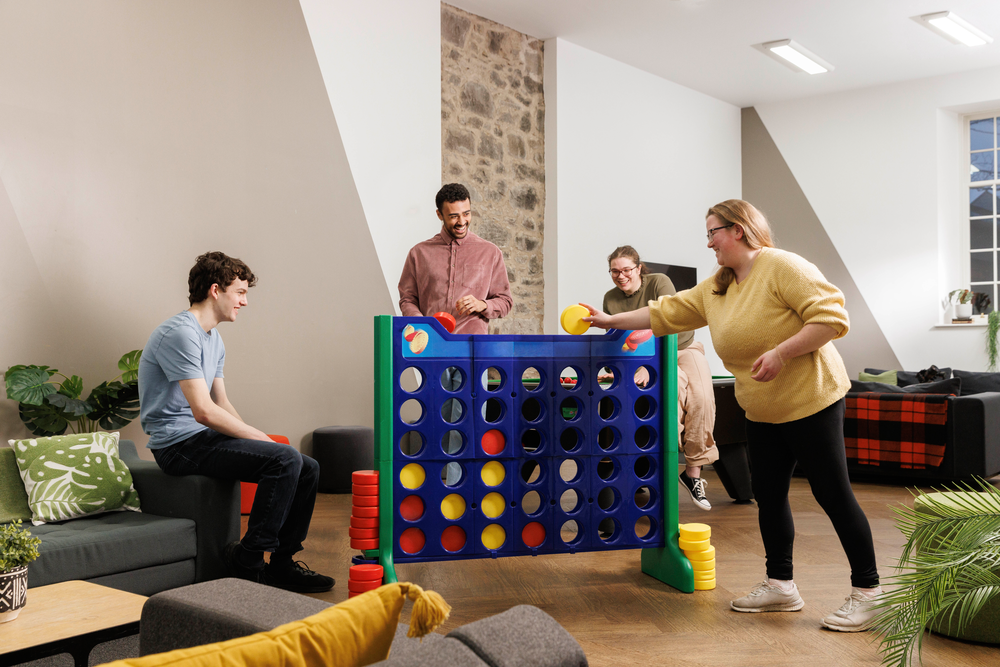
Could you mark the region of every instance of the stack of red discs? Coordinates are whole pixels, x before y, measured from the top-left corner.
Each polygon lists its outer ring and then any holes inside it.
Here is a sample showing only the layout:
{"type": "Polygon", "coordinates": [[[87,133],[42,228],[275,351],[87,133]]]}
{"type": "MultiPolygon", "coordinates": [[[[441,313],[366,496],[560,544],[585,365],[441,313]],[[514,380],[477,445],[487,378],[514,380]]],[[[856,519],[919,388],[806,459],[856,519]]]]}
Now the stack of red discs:
{"type": "Polygon", "coordinates": [[[358,564],[350,567],[348,584],[349,598],[378,588],[382,585],[383,571],[383,566],[376,564],[358,564]]]}
{"type": "Polygon", "coordinates": [[[352,472],[352,504],[351,521],[349,531],[351,548],[363,551],[378,548],[379,514],[378,471],[364,470],[352,472]]]}

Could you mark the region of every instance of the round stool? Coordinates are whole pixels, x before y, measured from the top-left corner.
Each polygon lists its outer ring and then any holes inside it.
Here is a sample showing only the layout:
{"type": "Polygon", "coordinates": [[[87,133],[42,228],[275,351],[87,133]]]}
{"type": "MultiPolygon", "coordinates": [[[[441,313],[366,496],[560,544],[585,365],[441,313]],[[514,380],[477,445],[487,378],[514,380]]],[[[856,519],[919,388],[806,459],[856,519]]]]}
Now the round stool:
{"type": "Polygon", "coordinates": [[[352,472],[359,470],[372,470],[374,465],[374,432],[372,428],[360,426],[330,426],[317,429],[313,432],[313,442],[312,457],[320,464],[320,474],[318,491],[322,493],[352,493],[352,472]]]}

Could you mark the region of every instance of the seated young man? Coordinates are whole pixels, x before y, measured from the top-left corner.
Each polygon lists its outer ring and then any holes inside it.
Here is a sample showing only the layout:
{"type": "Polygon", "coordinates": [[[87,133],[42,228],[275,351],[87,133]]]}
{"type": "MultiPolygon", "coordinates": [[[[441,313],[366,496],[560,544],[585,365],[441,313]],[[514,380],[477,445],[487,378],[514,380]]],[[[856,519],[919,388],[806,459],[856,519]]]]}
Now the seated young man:
{"type": "Polygon", "coordinates": [[[227,398],[223,375],[225,348],[217,324],[235,321],[240,308],[248,305],[247,292],[258,280],[244,262],[219,252],[210,252],[198,257],[188,276],[190,308],[172,317],[155,329],[144,348],[139,368],[141,426],[150,437],[148,444],[160,469],[171,475],[198,474],[258,483],[244,538],[227,546],[223,555],[230,575],[305,594],[332,589],[335,580],[312,571],[292,557],[303,548],[312,516],[318,483],[319,465],[290,446],[274,443],[265,433],[245,423],[227,398]],[[264,551],[272,552],[267,566],[264,562],[264,551]]]}

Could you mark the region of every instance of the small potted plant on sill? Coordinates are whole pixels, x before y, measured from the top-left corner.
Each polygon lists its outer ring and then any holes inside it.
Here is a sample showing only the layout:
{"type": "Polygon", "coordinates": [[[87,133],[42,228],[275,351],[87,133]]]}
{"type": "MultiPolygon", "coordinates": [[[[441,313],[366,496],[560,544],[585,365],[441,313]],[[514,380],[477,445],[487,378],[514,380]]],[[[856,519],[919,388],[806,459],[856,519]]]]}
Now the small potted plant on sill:
{"type": "Polygon", "coordinates": [[[27,566],[39,556],[37,547],[41,540],[36,537],[32,537],[29,531],[21,526],[21,520],[0,526],[0,623],[14,620],[26,603],[27,579],[27,566]]]}
{"type": "Polygon", "coordinates": [[[950,292],[948,296],[949,300],[954,306],[954,319],[959,320],[971,320],[974,291],[967,289],[957,289],[950,292]]]}

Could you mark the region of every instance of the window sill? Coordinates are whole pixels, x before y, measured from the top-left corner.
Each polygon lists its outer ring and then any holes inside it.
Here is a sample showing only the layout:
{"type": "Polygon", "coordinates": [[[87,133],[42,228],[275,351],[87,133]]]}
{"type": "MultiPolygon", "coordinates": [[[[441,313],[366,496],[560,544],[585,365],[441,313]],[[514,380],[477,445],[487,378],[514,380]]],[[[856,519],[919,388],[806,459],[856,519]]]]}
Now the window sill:
{"type": "Polygon", "coordinates": [[[937,324],[932,328],[981,328],[987,326],[987,322],[985,320],[981,322],[974,322],[966,324],[953,324],[949,323],[941,324],[937,324]]]}

